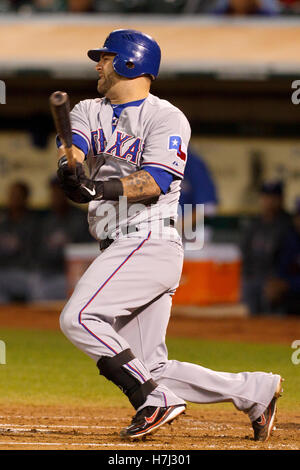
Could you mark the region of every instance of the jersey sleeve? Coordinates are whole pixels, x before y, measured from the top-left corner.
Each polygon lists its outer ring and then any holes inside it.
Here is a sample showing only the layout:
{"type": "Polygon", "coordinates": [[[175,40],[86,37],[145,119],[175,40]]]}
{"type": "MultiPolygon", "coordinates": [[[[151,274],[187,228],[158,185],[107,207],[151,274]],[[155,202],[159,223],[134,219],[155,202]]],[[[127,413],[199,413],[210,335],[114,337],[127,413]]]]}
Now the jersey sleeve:
{"type": "MultiPolygon", "coordinates": [[[[72,132],[72,143],[77,147],[84,152],[85,156],[87,156],[91,148],[91,140],[90,138],[91,132],[89,124],[85,101],[82,101],[76,104],[70,113],[71,126],[72,132]]],[[[61,144],[59,137],[56,137],[56,143],[59,148],[61,144]]]]}
{"type": "MultiPolygon", "coordinates": [[[[89,151],[89,148],[87,143],[85,139],[80,135],[73,132],[72,133],[72,144],[74,145],[81,150],[82,150],[85,156],[86,157],[89,151]]],[[[62,145],[62,143],[59,137],[60,136],[56,136],[56,144],[58,148],[62,145]]]]}
{"type": "Polygon", "coordinates": [[[159,168],[149,166],[145,166],[144,165],[143,170],[147,171],[154,179],[160,188],[163,193],[166,194],[174,177],[174,175],[167,171],[159,168]]]}
{"type": "Polygon", "coordinates": [[[191,133],[190,126],[184,114],[178,110],[163,114],[152,126],[145,140],[141,164],[141,168],[148,167],[159,168],[169,172],[181,180],[184,176],[184,172],[187,156],[187,149],[191,133]]]}
{"type": "MultiPolygon", "coordinates": [[[[86,101],[82,101],[75,105],[70,114],[71,122],[72,133],[81,137],[81,139],[85,140],[87,147],[87,151],[86,155],[90,151],[91,147],[91,131],[88,118],[87,101],[89,100],[84,100],[86,101]]],[[[78,145],[75,143],[74,141],[74,145],[78,145]]]]}

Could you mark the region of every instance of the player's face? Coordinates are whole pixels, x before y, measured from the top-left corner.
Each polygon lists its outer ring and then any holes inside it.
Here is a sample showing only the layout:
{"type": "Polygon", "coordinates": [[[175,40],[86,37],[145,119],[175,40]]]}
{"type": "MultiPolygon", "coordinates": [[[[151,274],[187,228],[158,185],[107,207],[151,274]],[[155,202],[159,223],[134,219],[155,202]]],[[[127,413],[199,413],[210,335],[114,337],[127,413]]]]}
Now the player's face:
{"type": "Polygon", "coordinates": [[[96,69],[99,74],[99,78],[97,86],[97,89],[100,95],[106,96],[109,91],[120,79],[114,70],[113,65],[113,61],[115,54],[103,53],[96,67],[96,69]]]}

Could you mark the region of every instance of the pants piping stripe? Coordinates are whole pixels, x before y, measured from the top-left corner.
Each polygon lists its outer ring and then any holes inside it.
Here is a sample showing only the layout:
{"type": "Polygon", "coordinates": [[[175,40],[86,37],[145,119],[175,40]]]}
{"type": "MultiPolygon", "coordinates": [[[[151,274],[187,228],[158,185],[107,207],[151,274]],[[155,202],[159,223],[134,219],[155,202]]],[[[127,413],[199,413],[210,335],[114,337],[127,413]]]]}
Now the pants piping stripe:
{"type": "Polygon", "coordinates": [[[167,406],[167,401],[165,393],[163,392],[164,399],[165,405],[166,408],[167,406]]]}
{"type": "Polygon", "coordinates": [[[128,365],[128,363],[126,364],[129,369],[133,371],[141,378],[144,383],[146,380],[141,373],[140,373],[133,367],[128,365]]]}
{"type": "MultiPolygon", "coordinates": [[[[115,354],[119,354],[114,349],[105,342],[102,340],[91,331],[83,322],[81,318],[81,316],[84,311],[88,306],[105,286],[113,277],[120,269],[131,257],[134,253],[138,251],[150,237],[151,233],[151,231],[147,234],[147,238],[142,241],[125,259],[114,271],[104,282],[96,292],[89,300],[80,311],[79,314],[78,320],[80,325],[90,334],[109,349],[115,354]]],[[[136,371],[132,368],[144,381],[146,380],[136,371]]]]}

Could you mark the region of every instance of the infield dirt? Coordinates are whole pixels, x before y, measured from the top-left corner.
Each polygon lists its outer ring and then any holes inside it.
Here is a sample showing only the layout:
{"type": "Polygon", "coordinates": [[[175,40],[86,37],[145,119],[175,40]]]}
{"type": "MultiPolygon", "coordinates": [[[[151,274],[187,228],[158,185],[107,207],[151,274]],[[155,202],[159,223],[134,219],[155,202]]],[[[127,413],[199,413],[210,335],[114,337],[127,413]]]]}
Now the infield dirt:
{"type": "Polygon", "coordinates": [[[277,427],[269,441],[265,443],[255,442],[252,438],[252,429],[247,417],[241,413],[230,410],[226,411],[214,410],[210,407],[198,409],[192,408],[171,425],[164,426],[155,434],[144,441],[130,442],[120,439],[119,434],[120,429],[128,424],[131,418],[131,409],[123,409],[78,408],[40,407],[14,407],[2,409],[0,420],[0,449],[46,449],[71,450],[78,449],[143,450],[220,450],[232,450],[236,449],[245,450],[298,450],[300,441],[300,416],[279,413],[277,427]]]}

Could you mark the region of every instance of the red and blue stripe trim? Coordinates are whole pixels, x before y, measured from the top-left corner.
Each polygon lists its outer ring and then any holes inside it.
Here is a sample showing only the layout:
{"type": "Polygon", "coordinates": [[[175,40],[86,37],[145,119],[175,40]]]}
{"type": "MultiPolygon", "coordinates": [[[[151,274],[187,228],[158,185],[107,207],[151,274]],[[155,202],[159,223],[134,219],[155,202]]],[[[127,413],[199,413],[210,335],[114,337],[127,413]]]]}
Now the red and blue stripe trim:
{"type": "MultiPolygon", "coordinates": [[[[103,283],[95,293],[88,301],[80,311],[78,318],[79,324],[90,334],[102,344],[108,348],[112,352],[115,354],[118,354],[115,349],[100,338],[94,333],[83,323],[82,318],[82,314],[85,310],[108,283],[115,275],[136,252],[141,249],[147,240],[149,240],[151,234],[151,230],[147,236],[125,259],[113,272],[103,283]]],[[[131,366],[128,365],[126,366],[140,376],[143,381],[145,381],[145,379],[140,372],[135,369],[131,366]]]]}
{"type": "Polygon", "coordinates": [[[90,150],[91,146],[91,141],[89,137],[82,131],[78,129],[74,128],[72,128],[72,133],[78,134],[83,136],[86,140],[88,144],[90,150]]]}
{"type": "Polygon", "coordinates": [[[161,163],[153,162],[148,162],[148,161],[143,164],[145,165],[142,165],[142,168],[149,165],[154,166],[163,167],[161,168],[166,168],[172,172],[173,172],[183,177],[184,175],[184,173],[182,173],[167,165],[161,163]]]}

